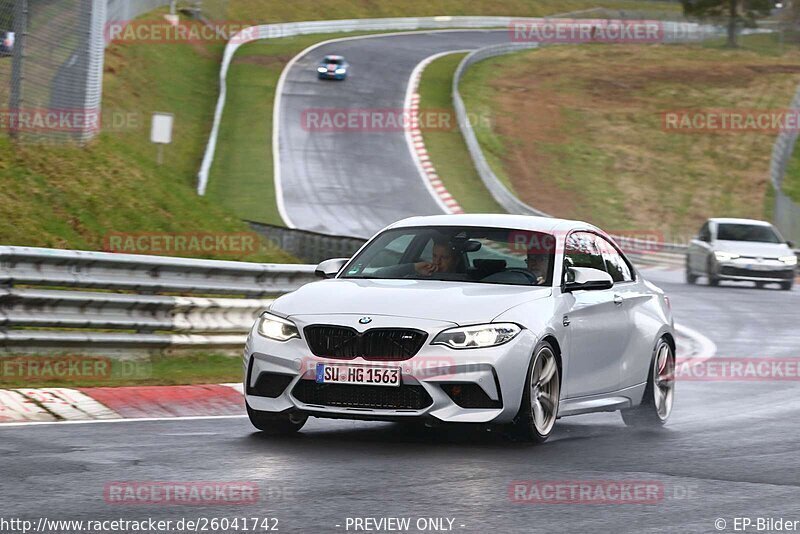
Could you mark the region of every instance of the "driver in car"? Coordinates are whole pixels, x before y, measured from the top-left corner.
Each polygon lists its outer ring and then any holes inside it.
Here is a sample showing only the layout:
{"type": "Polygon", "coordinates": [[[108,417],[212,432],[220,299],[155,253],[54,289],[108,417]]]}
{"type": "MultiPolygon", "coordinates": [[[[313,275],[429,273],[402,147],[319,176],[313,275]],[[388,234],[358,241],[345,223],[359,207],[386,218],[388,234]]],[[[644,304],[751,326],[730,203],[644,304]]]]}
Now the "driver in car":
{"type": "Polygon", "coordinates": [[[414,268],[417,274],[425,276],[429,276],[435,273],[452,273],[457,272],[458,256],[452,244],[447,240],[435,240],[433,245],[431,262],[419,262],[414,264],[414,268]]]}

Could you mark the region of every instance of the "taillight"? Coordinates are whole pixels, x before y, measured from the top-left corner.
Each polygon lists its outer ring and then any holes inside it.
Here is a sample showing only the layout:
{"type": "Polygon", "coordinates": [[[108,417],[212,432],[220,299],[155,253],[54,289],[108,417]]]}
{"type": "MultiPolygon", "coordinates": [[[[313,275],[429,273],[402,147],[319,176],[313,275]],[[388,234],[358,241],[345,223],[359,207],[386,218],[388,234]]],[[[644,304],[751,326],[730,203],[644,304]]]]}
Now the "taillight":
{"type": "Polygon", "coordinates": [[[671,303],[669,298],[668,296],[664,296],[664,300],[669,310],[672,311],[671,307],[671,303]]]}

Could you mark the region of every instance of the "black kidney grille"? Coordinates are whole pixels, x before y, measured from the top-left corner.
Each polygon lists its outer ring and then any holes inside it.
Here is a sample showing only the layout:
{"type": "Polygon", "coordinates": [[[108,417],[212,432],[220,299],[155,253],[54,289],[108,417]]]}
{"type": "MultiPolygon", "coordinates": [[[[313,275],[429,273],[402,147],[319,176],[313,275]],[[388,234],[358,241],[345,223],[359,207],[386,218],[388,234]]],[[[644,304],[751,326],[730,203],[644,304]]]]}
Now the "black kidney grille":
{"type": "Polygon", "coordinates": [[[389,328],[370,329],[363,333],[359,333],[354,329],[347,327],[324,325],[315,325],[304,328],[305,338],[312,352],[317,356],[338,359],[353,359],[359,357],[369,360],[392,361],[404,360],[412,357],[420,350],[427,338],[427,333],[411,329],[389,328]]]}

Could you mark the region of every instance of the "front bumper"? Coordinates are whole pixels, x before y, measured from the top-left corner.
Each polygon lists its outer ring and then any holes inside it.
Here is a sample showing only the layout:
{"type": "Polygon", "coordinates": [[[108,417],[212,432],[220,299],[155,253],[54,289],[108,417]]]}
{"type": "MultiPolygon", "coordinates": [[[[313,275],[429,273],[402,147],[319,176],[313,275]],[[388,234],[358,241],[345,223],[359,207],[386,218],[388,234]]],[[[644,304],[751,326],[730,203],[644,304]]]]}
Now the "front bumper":
{"type": "Polygon", "coordinates": [[[383,326],[417,328],[428,332],[426,343],[413,358],[396,362],[379,362],[358,358],[349,360],[314,357],[303,339],[293,339],[285,343],[275,342],[254,333],[249,336],[244,356],[245,396],[248,405],[255,410],[269,412],[297,411],[320,417],[384,420],[432,419],[444,422],[471,423],[508,423],[518,414],[529,362],[537,340],[530,331],[524,330],[511,341],[501,346],[482,349],[456,350],[429,343],[438,332],[452,324],[433,324],[405,318],[394,321],[382,317],[383,326]],[[316,384],[315,369],[318,362],[374,366],[401,367],[401,386],[355,386],[335,384],[316,384]],[[275,391],[268,397],[255,388],[262,373],[267,373],[264,378],[277,378],[275,391]],[[468,390],[484,400],[476,406],[460,394],[468,390]],[[454,386],[460,395],[453,396],[454,386]]]}
{"type": "Polygon", "coordinates": [[[725,280],[732,280],[762,282],[783,282],[792,281],[796,275],[796,270],[794,266],[790,266],[778,260],[765,260],[757,261],[746,258],[717,263],[714,274],[720,279],[725,280]]]}
{"type": "Polygon", "coordinates": [[[320,79],[324,79],[343,80],[347,77],[347,73],[341,74],[332,73],[328,72],[322,73],[323,72],[318,72],[318,76],[320,79]]]}

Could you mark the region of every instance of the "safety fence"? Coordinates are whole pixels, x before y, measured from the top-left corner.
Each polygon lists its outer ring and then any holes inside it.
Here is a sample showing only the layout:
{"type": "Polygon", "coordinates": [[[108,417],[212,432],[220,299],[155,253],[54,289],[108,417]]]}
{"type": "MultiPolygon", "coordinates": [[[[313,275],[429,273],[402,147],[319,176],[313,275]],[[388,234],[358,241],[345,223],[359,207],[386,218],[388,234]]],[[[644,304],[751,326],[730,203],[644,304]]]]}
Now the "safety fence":
{"type": "Polygon", "coordinates": [[[106,29],[108,20],[130,20],[143,13],[168,4],[170,0],[0,0],[0,32],[13,34],[13,44],[0,50],[0,97],[2,116],[0,127],[12,137],[21,141],[86,142],[100,132],[102,81],[105,49],[108,39],[106,29]]]}

